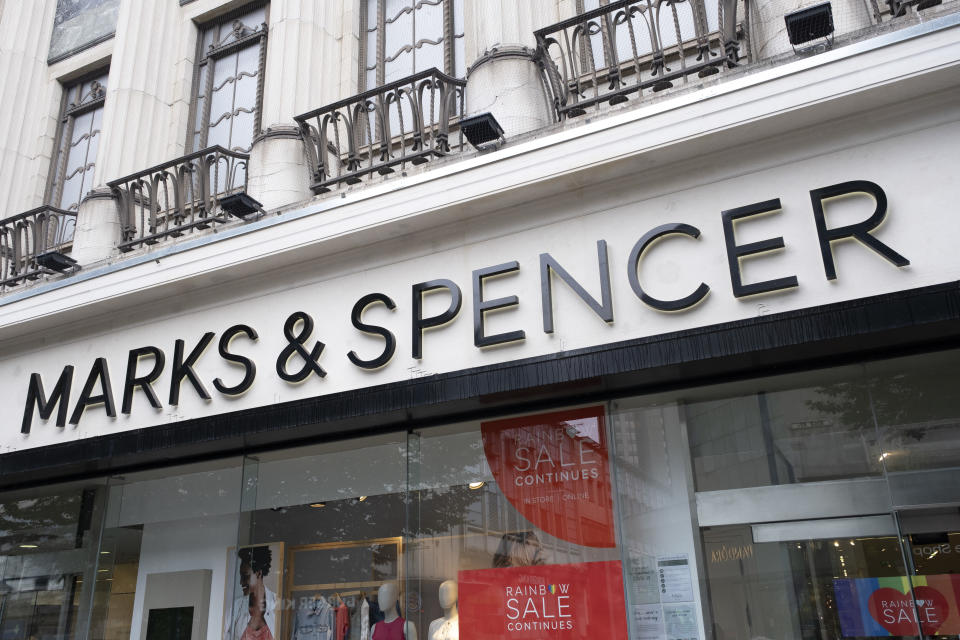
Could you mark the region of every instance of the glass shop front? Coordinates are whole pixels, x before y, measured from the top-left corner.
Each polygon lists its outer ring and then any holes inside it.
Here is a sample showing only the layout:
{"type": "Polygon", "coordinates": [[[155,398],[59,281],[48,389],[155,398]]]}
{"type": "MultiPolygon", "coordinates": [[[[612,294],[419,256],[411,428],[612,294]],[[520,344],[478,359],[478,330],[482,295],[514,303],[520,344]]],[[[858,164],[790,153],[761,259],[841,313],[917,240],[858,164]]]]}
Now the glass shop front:
{"type": "Polygon", "coordinates": [[[560,399],[548,410],[356,438],[0,494],[0,640],[167,640],[452,640],[555,638],[704,639],[797,639],[959,636],[960,632],[960,405],[956,374],[960,351],[938,352],[569,406],[560,399]]]}

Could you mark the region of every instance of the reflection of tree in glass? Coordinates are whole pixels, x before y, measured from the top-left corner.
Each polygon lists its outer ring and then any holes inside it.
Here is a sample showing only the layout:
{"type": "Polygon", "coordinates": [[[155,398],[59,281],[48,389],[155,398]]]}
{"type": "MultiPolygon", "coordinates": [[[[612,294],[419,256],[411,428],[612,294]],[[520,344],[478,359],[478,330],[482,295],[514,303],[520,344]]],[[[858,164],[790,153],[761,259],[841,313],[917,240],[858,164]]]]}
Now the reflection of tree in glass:
{"type": "Polygon", "coordinates": [[[0,503],[0,553],[6,553],[15,549],[21,544],[35,544],[50,550],[52,545],[58,548],[73,548],[78,540],[77,528],[80,517],[82,498],[80,492],[69,495],[54,495],[0,503]]]}
{"type": "Polygon", "coordinates": [[[809,407],[818,411],[835,415],[848,426],[873,429],[876,423],[879,427],[903,426],[902,434],[918,440],[923,439],[925,428],[920,423],[957,417],[956,383],[951,375],[933,375],[928,371],[911,371],[885,377],[877,377],[839,383],[818,387],[814,390],[821,398],[807,402],[809,407]]]}

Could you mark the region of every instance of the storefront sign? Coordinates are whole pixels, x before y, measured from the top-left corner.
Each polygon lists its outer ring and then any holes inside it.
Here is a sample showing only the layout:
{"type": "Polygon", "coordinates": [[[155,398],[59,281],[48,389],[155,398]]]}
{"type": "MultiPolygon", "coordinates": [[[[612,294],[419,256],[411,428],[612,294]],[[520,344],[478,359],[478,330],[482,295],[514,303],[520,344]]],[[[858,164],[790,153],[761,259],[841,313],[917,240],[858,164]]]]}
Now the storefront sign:
{"type": "MultiPolygon", "coordinates": [[[[568,227],[536,232],[538,245],[518,236],[477,243],[473,256],[495,255],[487,265],[423,259],[399,270],[390,265],[365,273],[263,294],[254,306],[242,300],[196,314],[189,320],[171,316],[144,327],[120,327],[68,350],[54,349],[5,361],[0,383],[23,413],[19,428],[6,429],[3,451],[108,433],[347,390],[589,345],[595,345],[749,316],[758,294],[778,294],[785,310],[841,298],[871,293],[860,285],[865,273],[889,289],[889,275],[910,264],[918,245],[910,227],[890,220],[885,189],[862,178],[836,184],[719,211],[702,199],[674,215],[673,210],[652,219],[627,211],[592,213],[596,235],[581,243],[568,227]],[[833,255],[840,244],[853,247],[841,254],[860,266],[855,275],[833,255]],[[38,425],[60,427],[37,436],[38,425]],[[875,236],[882,222],[887,230],[882,241],[875,236]]],[[[552,455],[585,455],[568,473],[571,482],[582,471],[602,485],[605,452],[580,442],[572,450],[553,442],[550,462],[561,465],[552,455]]],[[[916,269],[902,270],[897,286],[916,286],[916,269]]],[[[727,194],[724,202],[743,204],[727,194]]]]}
{"type": "Polygon", "coordinates": [[[458,577],[460,599],[460,640],[521,640],[547,638],[554,640],[593,638],[627,638],[627,633],[620,561],[460,571],[458,577]]]}
{"type": "Polygon", "coordinates": [[[584,546],[595,547],[615,547],[610,475],[603,406],[585,408],[481,423],[481,432],[486,459],[500,489],[517,511],[535,525],[555,537],[584,546]]]}
{"type": "Polygon", "coordinates": [[[960,575],[922,575],[911,578],[900,577],[853,579],[834,579],[834,587],[843,637],[916,637],[919,623],[924,635],[960,635],[960,575]],[[910,587],[910,579],[913,583],[912,594],[910,587]]]}

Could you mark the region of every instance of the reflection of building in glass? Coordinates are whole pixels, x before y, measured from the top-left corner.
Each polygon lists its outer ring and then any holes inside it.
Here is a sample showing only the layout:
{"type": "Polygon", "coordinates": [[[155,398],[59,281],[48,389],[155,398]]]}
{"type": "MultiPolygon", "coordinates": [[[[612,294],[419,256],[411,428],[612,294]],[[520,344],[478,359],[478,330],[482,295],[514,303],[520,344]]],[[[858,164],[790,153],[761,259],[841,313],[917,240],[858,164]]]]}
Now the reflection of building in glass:
{"type": "Polygon", "coordinates": [[[58,0],[49,52],[50,61],[57,60],[91,46],[112,36],[116,29],[120,0],[58,0]]]}

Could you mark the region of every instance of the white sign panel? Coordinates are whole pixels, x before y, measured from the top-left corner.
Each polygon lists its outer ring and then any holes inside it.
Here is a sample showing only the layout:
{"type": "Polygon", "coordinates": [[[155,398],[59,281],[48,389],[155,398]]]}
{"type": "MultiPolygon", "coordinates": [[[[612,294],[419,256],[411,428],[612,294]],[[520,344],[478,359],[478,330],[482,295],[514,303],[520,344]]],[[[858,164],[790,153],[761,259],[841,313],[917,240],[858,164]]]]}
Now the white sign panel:
{"type": "Polygon", "coordinates": [[[121,309],[96,329],[48,337],[44,346],[5,354],[0,362],[0,385],[7,409],[0,427],[0,452],[25,449],[531,357],[628,340],[956,280],[960,272],[958,154],[945,140],[960,140],[957,124],[949,124],[704,183],[694,171],[652,196],[650,182],[624,183],[603,198],[566,197],[534,202],[498,216],[437,230],[431,237],[401,239],[291,271],[266,274],[254,283],[225,283],[208,299],[171,302],[149,313],[121,309]]]}

